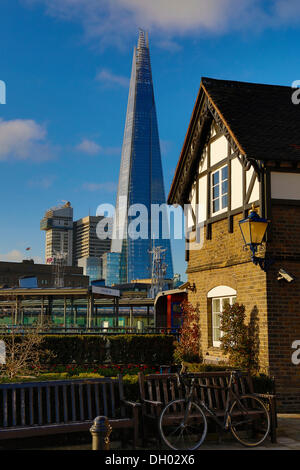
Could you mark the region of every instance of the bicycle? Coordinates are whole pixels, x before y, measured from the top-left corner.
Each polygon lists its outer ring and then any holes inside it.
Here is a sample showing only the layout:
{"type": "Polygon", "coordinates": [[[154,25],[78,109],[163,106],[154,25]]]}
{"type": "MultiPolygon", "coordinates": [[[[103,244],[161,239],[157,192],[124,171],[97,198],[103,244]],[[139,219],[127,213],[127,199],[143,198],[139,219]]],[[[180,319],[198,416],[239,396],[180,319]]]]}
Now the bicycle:
{"type": "Polygon", "coordinates": [[[237,382],[240,372],[238,371],[231,371],[229,381],[227,386],[214,386],[195,383],[195,376],[192,374],[178,374],[178,381],[187,387],[188,391],[184,399],[175,399],[168,403],[162,411],[159,420],[159,429],[160,435],[164,443],[170,448],[174,450],[195,450],[199,448],[205,440],[208,428],[207,421],[207,416],[210,416],[216,424],[220,427],[222,431],[230,431],[236,440],[243,445],[247,447],[254,447],[260,445],[268,436],[270,429],[270,415],[263,401],[253,394],[247,394],[240,396],[234,391],[233,387],[237,382]],[[194,394],[196,387],[215,389],[220,389],[226,391],[226,403],[224,417],[223,421],[219,419],[216,413],[208,406],[204,400],[194,399],[194,394]],[[185,379],[191,379],[190,385],[186,386],[185,379]]]}

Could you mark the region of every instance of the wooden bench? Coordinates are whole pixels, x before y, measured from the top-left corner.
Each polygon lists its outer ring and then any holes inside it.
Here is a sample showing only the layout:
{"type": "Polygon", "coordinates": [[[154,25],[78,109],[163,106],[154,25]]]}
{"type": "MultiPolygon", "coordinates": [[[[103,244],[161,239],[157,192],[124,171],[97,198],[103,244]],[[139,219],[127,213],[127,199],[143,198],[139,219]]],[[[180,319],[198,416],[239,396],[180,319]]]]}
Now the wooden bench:
{"type": "Polygon", "coordinates": [[[69,380],[42,382],[0,384],[0,439],[9,439],[82,431],[88,431],[95,417],[103,415],[107,417],[113,429],[129,428],[133,430],[133,436],[134,446],[136,446],[138,437],[138,410],[139,404],[125,400],[124,396],[122,375],[117,378],[108,378],[69,380]]]}
{"type": "MultiPolygon", "coordinates": [[[[175,399],[184,398],[185,392],[181,386],[178,386],[178,381],[177,374],[173,373],[143,375],[142,371],[139,375],[139,381],[140,399],[142,407],[142,414],[143,436],[145,440],[150,431],[150,427],[155,429],[155,435],[158,436],[158,419],[163,408],[166,404],[175,399]]],[[[219,416],[223,416],[225,411],[226,403],[226,393],[224,389],[214,389],[209,387],[217,386],[222,387],[227,386],[231,372],[219,371],[217,372],[205,372],[195,373],[196,383],[208,386],[208,388],[196,388],[194,392],[198,394],[198,399],[204,400],[208,405],[219,416]]],[[[267,394],[254,394],[264,400],[270,413],[271,423],[271,429],[270,433],[272,442],[276,443],[276,429],[277,425],[276,412],[276,399],[275,395],[267,394]]],[[[253,381],[251,376],[243,373],[239,378],[234,390],[238,394],[254,393],[253,381]]]]}

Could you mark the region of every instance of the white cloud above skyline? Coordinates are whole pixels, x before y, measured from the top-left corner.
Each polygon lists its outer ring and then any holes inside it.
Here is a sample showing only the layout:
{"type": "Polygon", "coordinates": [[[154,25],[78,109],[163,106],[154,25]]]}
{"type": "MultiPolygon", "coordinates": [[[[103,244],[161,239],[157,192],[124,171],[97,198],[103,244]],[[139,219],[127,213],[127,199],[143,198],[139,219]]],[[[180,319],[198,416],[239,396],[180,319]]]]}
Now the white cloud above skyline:
{"type": "Polygon", "coordinates": [[[120,75],[115,74],[111,71],[108,69],[101,69],[103,70],[99,71],[96,77],[96,80],[100,82],[104,85],[108,87],[117,86],[125,87],[126,89],[129,87],[130,79],[127,77],[120,75]]]}
{"type": "Polygon", "coordinates": [[[90,155],[94,155],[99,154],[101,150],[101,146],[99,145],[95,142],[88,139],[84,139],[76,146],[76,150],[90,155]]]}
{"type": "Polygon", "coordinates": [[[111,193],[115,193],[117,189],[117,184],[114,182],[105,182],[103,183],[84,183],[82,186],[83,189],[91,192],[102,191],[111,193]]]}
{"type": "Polygon", "coordinates": [[[55,176],[44,176],[46,177],[41,177],[36,179],[32,179],[27,182],[27,185],[30,187],[43,189],[47,189],[51,188],[56,178],[55,176]]]}
{"type": "Polygon", "coordinates": [[[9,252],[5,254],[0,254],[0,261],[13,262],[20,262],[26,258],[30,257],[29,258],[33,259],[35,263],[42,264],[43,262],[41,257],[37,256],[31,256],[27,254],[31,252],[27,252],[26,256],[25,253],[20,251],[21,250],[14,249],[9,252]]]}
{"type": "Polygon", "coordinates": [[[0,118],[0,161],[15,160],[28,160],[36,162],[39,162],[51,159],[54,155],[54,150],[46,140],[47,134],[45,127],[37,123],[33,120],[27,119],[18,119],[6,121],[0,118]]]}
{"type": "Polygon", "coordinates": [[[84,138],[81,141],[77,146],[76,144],[75,150],[82,153],[90,155],[99,155],[99,154],[107,156],[120,155],[121,151],[121,147],[117,146],[115,147],[111,146],[104,147],[92,140],[84,138]]]}
{"type": "Polygon", "coordinates": [[[87,38],[97,39],[102,46],[115,45],[124,47],[123,37],[135,34],[139,26],[152,32],[154,31],[162,38],[168,38],[155,43],[163,48],[180,48],[178,41],[174,42],[172,38],[187,35],[198,35],[204,33],[223,34],[229,31],[238,30],[254,30],[284,26],[300,22],[300,5],[299,0],[275,0],[271,2],[259,0],[186,0],[151,0],[151,2],[143,0],[22,0],[24,5],[44,4],[47,14],[65,21],[73,21],[81,24],[87,38]]]}

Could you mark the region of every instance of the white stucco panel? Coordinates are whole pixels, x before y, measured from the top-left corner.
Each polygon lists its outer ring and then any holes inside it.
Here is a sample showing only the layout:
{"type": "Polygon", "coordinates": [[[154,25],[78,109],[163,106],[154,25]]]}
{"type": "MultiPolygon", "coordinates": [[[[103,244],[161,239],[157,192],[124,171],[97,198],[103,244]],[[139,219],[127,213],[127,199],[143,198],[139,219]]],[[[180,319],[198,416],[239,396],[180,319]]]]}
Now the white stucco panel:
{"type": "Polygon", "coordinates": [[[300,200],[300,174],[295,173],[275,172],[271,172],[271,197],[274,199],[289,199],[300,200]]]}
{"type": "Polygon", "coordinates": [[[247,171],[246,172],[246,192],[248,191],[251,180],[254,170],[252,166],[251,166],[249,170],[247,171]]]}
{"type": "Polygon", "coordinates": [[[258,181],[257,178],[256,178],[253,189],[251,193],[250,200],[249,198],[249,203],[255,202],[255,201],[259,200],[259,194],[260,186],[258,181]]]}
{"type": "Polygon", "coordinates": [[[243,202],[243,189],[242,183],[243,179],[242,172],[242,166],[237,158],[234,158],[231,162],[231,207],[232,209],[236,209],[242,206],[243,202]]]}
{"type": "Polygon", "coordinates": [[[203,222],[206,220],[207,208],[207,176],[204,176],[199,179],[199,195],[198,216],[198,222],[203,222]]]}
{"type": "Polygon", "coordinates": [[[228,153],[228,141],[226,137],[222,136],[210,144],[210,155],[211,165],[213,165],[217,163],[227,157],[228,153]]]}

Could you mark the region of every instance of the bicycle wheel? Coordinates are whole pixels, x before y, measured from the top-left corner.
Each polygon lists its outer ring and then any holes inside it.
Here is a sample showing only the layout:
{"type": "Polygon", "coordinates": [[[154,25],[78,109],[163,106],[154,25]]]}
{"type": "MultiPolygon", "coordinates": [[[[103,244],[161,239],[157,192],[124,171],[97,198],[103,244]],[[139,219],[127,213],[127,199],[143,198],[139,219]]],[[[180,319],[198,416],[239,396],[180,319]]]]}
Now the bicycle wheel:
{"type": "Polygon", "coordinates": [[[166,406],[161,413],[159,421],[159,432],[165,444],[170,448],[174,450],[196,450],[203,442],[206,436],[207,430],[207,421],[205,415],[200,406],[193,402],[187,402],[183,399],[179,400],[174,400],[168,404],[166,406]]]}
{"type": "Polygon", "coordinates": [[[233,402],[229,412],[230,424],[231,432],[238,442],[248,447],[255,447],[262,443],[266,438],[270,430],[270,418],[269,413],[263,401],[252,395],[243,395],[237,400],[233,402]]]}

